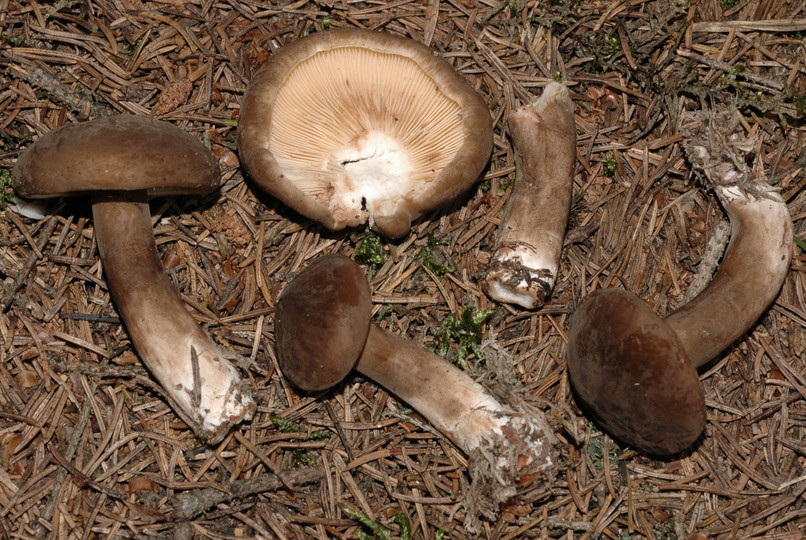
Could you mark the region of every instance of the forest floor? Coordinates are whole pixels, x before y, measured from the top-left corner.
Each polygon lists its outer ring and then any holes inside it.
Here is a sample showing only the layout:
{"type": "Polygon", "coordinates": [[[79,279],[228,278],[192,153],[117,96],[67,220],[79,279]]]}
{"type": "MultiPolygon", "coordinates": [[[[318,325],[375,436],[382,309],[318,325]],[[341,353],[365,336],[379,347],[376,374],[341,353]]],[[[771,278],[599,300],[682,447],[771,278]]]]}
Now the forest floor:
{"type": "Polygon", "coordinates": [[[745,132],[756,137],[755,166],[779,189],[791,212],[796,237],[806,239],[806,6],[786,0],[670,0],[542,1],[444,0],[255,2],[247,0],[0,0],[0,180],[7,199],[13,166],[24,147],[61,125],[116,114],[148,116],[173,122],[208,145],[220,159],[223,185],[213,197],[158,199],[151,204],[159,252],[191,313],[216,341],[245,360],[238,365],[256,395],[257,413],[216,445],[205,445],[172,410],[140,361],[107,290],[86,199],[54,200],[37,219],[6,209],[0,216],[0,539],[55,538],[453,538],[802,538],[806,520],[806,242],[793,245],[791,268],[779,296],[750,331],[699,372],[708,413],[705,433],[689,451],[666,459],[650,458],[613,440],[581,412],[568,379],[565,358],[569,317],[594,289],[627,288],[663,316],[680,305],[694,276],[709,272],[702,255],[725,244],[714,232],[727,217],[715,194],[699,182],[683,152],[678,128],[681,112],[737,107],[745,132]],[[486,101],[494,123],[494,150],[481,182],[455,204],[423,216],[399,241],[379,238],[363,227],[331,232],[262,192],[239,165],[236,141],[239,108],[246,84],[260,65],[280,48],[310,33],[339,27],[370,28],[410,37],[442,55],[486,101]],[[466,528],[467,457],[394,396],[356,373],[330,392],[310,394],[295,389],[280,375],[274,350],[274,308],[283,285],[317,256],[336,252],[364,261],[371,283],[377,323],[445,356],[482,381],[508,381],[522,399],[541,410],[555,430],[563,465],[549,493],[529,505],[509,504],[472,535],[466,528]],[[574,102],[577,134],[574,204],[556,286],[547,304],[534,311],[496,304],[484,294],[481,283],[516,169],[506,121],[514,110],[534,99],[555,79],[567,84],[574,102]]]}

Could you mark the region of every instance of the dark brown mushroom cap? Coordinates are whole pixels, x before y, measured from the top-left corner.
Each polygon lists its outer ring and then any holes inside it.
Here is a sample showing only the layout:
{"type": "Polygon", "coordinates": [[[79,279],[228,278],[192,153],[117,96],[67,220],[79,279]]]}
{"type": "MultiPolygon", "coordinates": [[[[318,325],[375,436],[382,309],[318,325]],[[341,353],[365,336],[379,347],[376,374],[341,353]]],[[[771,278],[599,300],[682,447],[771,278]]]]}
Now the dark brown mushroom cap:
{"type": "Polygon", "coordinates": [[[372,306],[369,284],[359,265],[343,255],[327,255],[318,258],[289,282],[279,296],[275,318],[275,341],[278,361],[282,373],[299,388],[311,391],[323,390],[338,384],[356,364],[364,348],[369,331],[372,306]]]}
{"type": "Polygon", "coordinates": [[[570,379],[578,396],[597,419],[612,435],[651,454],[667,455],[683,451],[697,440],[705,426],[705,405],[696,370],[689,360],[674,331],[642,301],[630,293],[619,289],[605,289],[594,292],[573,314],[569,326],[567,360],[570,379]]]}
{"type": "Polygon", "coordinates": [[[218,187],[220,176],[215,156],[203,144],[180,128],[167,122],[136,116],[118,115],[76,124],[67,124],[43,136],[21,153],[14,169],[13,177],[15,189],[22,197],[42,198],[77,195],[84,192],[145,190],[149,196],[165,196],[185,194],[207,194],[218,187]]]}
{"type": "Polygon", "coordinates": [[[479,95],[443,60],[419,42],[384,32],[354,29],[339,29],[308,35],[276,51],[251,78],[241,105],[238,130],[239,157],[251,177],[262,188],[298,212],[334,230],[370,222],[374,229],[392,238],[404,235],[409,229],[412,220],[459,197],[477,181],[492,151],[492,130],[489,109],[479,95]],[[356,180],[355,169],[365,165],[377,173],[374,181],[356,180]]]}

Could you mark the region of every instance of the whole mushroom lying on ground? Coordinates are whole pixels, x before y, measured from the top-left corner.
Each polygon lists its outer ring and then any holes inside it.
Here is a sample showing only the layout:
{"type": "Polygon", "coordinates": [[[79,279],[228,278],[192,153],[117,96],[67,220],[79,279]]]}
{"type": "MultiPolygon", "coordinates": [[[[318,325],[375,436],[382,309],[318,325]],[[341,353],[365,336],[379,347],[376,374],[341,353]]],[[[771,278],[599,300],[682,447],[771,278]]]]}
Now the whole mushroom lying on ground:
{"type": "Polygon", "coordinates": [[[755,141],[744,136],[737,112],[687,113],[680,119],[684,147],[689,160],[704,176],[706,184],[713,188],[728,214],[731,225],[731,239],[721,264],[707,287],[691,301],[662,320],[644,303],[626,291],[613,289],[595,291],[576,311],[570,321],[567,356],[569,375],[579,398],[610,433],[636,449],[652,454],[667,455],[686,450],[701,434],[705,425],[705,405],[696,371],[746,332],[775,299],[787,274],[792,251],[793,229],[787,206],[776,189],[768,184],[765,177],[748,166],[745,157],[754,149],[755,141]]]}
{"type": "Polygon", "coordinates": [[[487,294],[496,301],[516,304],[527,309],[542,307],[550,294],[556,280],[570,209],[576,151],[576,132],[573,103],[564,85],[553,82],[548,85],[539,99],[511,114],[508,125],[515,152],[516,178],[502,216],[491,261],[484,284],[487,294]]]}
{"type": "Polygon", "coordinates": [[[108,286],[135,348],[145,364],[160,383],[175,410],[202,440],[212,444],[221,441],[232,426],[252,416],[255,406],[250,390],[241,380],[229,358],[197,324],[182,302],[162,266],[153,236],[148,199],[157,196],[209,194],[219,186],[219,170],[213,154],[196,139],[170,123],[132,116],[114,116],[83,123],[66,125],[45,135],[21,153],[13,172],[15,188],[21,196],[36,198],[71,196],[87,193],[92,199],[94,230],[108,286]]]}
{"type": "Polygon", "coordinates": [[[338,383],[353,368],[408,403],[471,458],[470,471],[474,486],[464,499],[467,509],[466,525],[477,531],[478,513],[494,519],[500,503],[516,497],[522,501],[530,501],[550,487],[558,466],[555,446],[556,438],[543,419],[516,411],[501,403],[465,373],[435,354],[370,322],[372,306],[369,285],[361,268],[349,258],[338,255],[319,256],[286,285],[278,299],[275,323],[277,357],[282,373],[302,390],[321,390],[338,383]]]}
{"type": "Polygon", "coordinates": [[[383,32],[352,29],[337,29],[306,36],[276,51],[251,78],[242,102],[238,128],[238,144],[241,161],[255,183],[298,212],[334,230],[368,223],[375,230],[393,239],[406,234],[415,218],[454,200],[476,183],[492,152],[491,116],[485,102],[448,64],[423,45],[412,40],[383,32]]]}

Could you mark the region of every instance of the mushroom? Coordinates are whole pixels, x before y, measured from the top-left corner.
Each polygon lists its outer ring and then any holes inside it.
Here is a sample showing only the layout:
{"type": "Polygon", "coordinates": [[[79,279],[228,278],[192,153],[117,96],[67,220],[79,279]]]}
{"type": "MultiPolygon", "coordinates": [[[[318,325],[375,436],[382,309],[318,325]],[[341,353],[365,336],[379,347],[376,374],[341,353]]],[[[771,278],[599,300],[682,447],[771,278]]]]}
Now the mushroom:
{"type": "Polygon", "coordinates": [[[539,99],[509,115],[508,125],[515,152],[516,178],[502,215],[492,257],[484,284],[487,294],[496,301],[515,304],[527,309],[542,307],[550,294],[556,279],[565,232],[569,216],[576,150],[576,129],[574,119],[574,108],[567,89],[564,85],[553,82],[547,86],[539,99]]]}
{"type": "Polygon", "coordinates": [[[722,112],[706,115],[687,112],[682,118],[683,144],[689,159],[704,175],[706,184],[714,189],[730,219],[731,238],[723,260],[709,285],[690,302],[662,319],[638,298],[623,290],[610,289],[595,291],[574,313],[569,324],[567,356],[569,375],[578,397],[609,432],[631,446],[650,454],[669,455],[688,449],[701,434],[705,425],[705,406],[696,371],[745,333],[775,299],[787,274],[792,248],[793,228],[786,204],[776,189],[769,185],[763,175],[750,170],[744,156],[754,148],[754,141],[743,136],[737,113],[722,112]]]}
{"type": "Polygon", "coordinates": [[[301,214],[335,231],[368,222],[373,229],[393,239],[407,234],[413,219],[458,198],[478,179],[492,151],[492,131],[490,113],[481,97],[442,59],[425,46],[410,39],[370,30],[340,29],[308,35],[279,50],[266,61],[250,80],[241,105],[238,130],[239,156],[250,176],[265,190],[301,214]]]}
{"type": "Polygon", "coordinates": [[[249,391],[230,362],[230,354],[224,353],[198,325],[183,304],[162,266],[153,235],[148,201],[150,197],[187,194],[204,195],[218,188],[219,170],[213,154],[198,141],[181,129],[166,122],[131,116],[113,116],[84,123],[66,125],[45,135],[21,153],[13,171],[15,190],[24,197],[41,198],[79,195],[86,192],[91,195],[95,235],[110,293],[119,310],[133,344],[143,361],[161,385],[175,410],[200,438],[209,443],[219,442],[233,425],[252,416],[255,406],[249,391]]]}
{"type": "MultiPolygon", "coordinates": [[[[370,323],[372,306],[369,285],[360,267],[349,258],[339,255],[325,255],[312,262],[285,286],[278,299],[275,323],[276,351],[281,372],[302,390],[322,390],[339,382],[353,368],[408,403],[471,458],[487,464],[475,468],[474,483],[489,483],[496,486],[494,503],[499,503],[521,493],[544,490],[551,483],[557,464],[554,448],[556,438],[539,415],[522,414],[501,403],[464,372],[440,357],[399,336],[370,323]]],[[[468,512],[471,521],[475,518],[468,512]]]]}

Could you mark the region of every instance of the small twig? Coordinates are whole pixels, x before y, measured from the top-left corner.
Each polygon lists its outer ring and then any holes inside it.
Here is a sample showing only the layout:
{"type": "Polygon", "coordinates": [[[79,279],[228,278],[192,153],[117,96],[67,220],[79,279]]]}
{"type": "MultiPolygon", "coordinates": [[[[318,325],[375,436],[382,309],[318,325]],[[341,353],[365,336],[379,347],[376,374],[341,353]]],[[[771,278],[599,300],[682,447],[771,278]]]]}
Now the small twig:
{"type": "Polygon", "coordinates": [[[122,323],[119,317],[105,316],[88,313],[61,313],[60,316],[63,319],[75,320],[96,323],[114,324],[118,325],[122,323]]]}
{"type": "MultiPolygon", "coordinates": [[[[89,421],[93,410],[92,403],[97,385],[94,383],[90,385],[90,393],[86,395],[81,414],[72,431],[64,456],[58,455],[51,451],[57,461],[64,466],[64,464],[59,458],[69,465],[59,472],[48,500],[41,512],[41,519],[48,522],[53,517],[58,500],[58,495],[67,476],[69,470],[72,473],[69,461],[73,459],[83,437],[83,433],[89,421]]],[[[37,533],[44,534],[44,525],[40,522],[37,527],[37,533]]]]}
{"type": "MultiPolygon", "coordinates": [[[[220,504],[228,502],[235,499],[247,497],[270,491],[275,491],[285,487],[285,483],[278,475],[271,473],[265,473],[256,477],[222,484],[223,491],[211,488],[196,489],[179,493],[173,499],[173,514],[175,520],[189,520],[204,513],[220,504]]],[[[318,481],[323,477],[323,470],[319,468],[308,468],[300,470],[289,471],[282,473],[285,479],[295,485],[311,483],[318,481]]]]}
{"type": "Polygon", "coordinates": [[[105,494],[110,497],[117,499],[124,499],[127,497],[124,493],[111,489],[96,482],[74,466],[63,456],[49,447],[48,448],[51,454],[59,464],[73,476],[73,482],[80,487],[88,486],[95,490],[105,494]]]}
{"type": "Polygon", "coordinates": [[[692,27],[692,31],[696,33],[711,33],[737,31],[750,31],[773,32],[777,33],[786,32],[800,32],[806,30],[806,19],[785,19],[751,20],[711,21],[697,22],[693,23],[692,27]]]}
{"type": "Polygon", "coordinates": [[[32,250],[22,268],[13,283],[6,288],[0,301],[0,313],[4,312],[12,303],[14,296],[24,283],[36,264],[39,258],[37,252],[41,253],[45,248],[57,224],[57,220],[51,217],[41,231],[39,240],[36,245],[36,249],[32,250]]]}
{"type": "Polygon", "coordinates": [[[149,375],[143,366],[139,365],[135,365],[123,366],[98,364],[87,362],[68,362],[54,357],[51,359],[50,368],[59,373],[78,373],[89,376],[100,377],[147,379],[149,375]]]}
{"type": "MultiPolygon", "coordinates": [[[[692,51],[684,49],[679,49],[675,52],[680,56],[699,62],[713,68],[729,73],[734,73],[735,65],[713,59],[692,51]]],[[[781,91],[784,89],[784,84],[746,71],[740,71],[734,75],[740,77],[748,81],[753,82],[766,88],[781,91]]]]}
{"type": "Polygon", "coordinates": [[[191,345],[190,353],[191,357],[191,364],[193,380],[193,385],[191,397],[191,402],[194,409],[197,410],[201,407],[201,381],[199,363],[197,354],[195,348],[191,345]]]}
{"type": "Polygon", "coordinates": [[[112,112],[106,104],[97,102],[85,93],[78,92],[63,83],[55,76],[34,64],[15,59],[16,65],[12,63],[7,71],[11,76],[22,80],[34,87],[46,93],[49,98],[68,107],[74,114],[83,114],[93,118],[98,118],[110,115],[112,112]]]}
{"type": "Polygon", "coordinates": [[[728,221],[722,220],[717,223],[707,244],[696,270],[684,295],[680,301],[678,307],[687,304],[697,296],[710,282],[728,245],[731,230],[728,221]]]}
{"type": "Polygon", "coordinates": [[[324,401],[324,405],[329,416],[334,425],[337,434],[340,439],[348,457],[348,462],[352,462],[354,460],[354,456],[348,440],[343,430],[340,422],[330,402],[324,401]]]}

